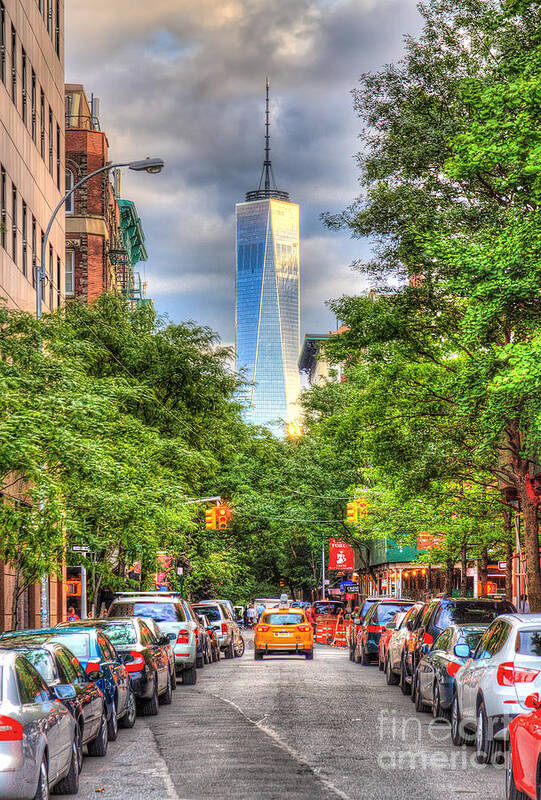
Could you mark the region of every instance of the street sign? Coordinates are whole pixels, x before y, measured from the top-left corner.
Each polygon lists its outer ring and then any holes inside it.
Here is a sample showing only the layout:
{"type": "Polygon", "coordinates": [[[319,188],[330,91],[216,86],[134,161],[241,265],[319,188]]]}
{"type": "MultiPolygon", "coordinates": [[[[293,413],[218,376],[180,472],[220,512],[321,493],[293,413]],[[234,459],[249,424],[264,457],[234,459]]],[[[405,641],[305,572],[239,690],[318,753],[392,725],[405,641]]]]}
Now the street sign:
{"type": "Polygon", "coordinates": [[[507,567],[507,562],[505,561],[502,561],[498,562],[498,569],[501,570],[505,571],[507,567]]]}
{"type": "Polygon", "coordinates": [[[73,552],[77,552],[86,553],[90,552],[90,550],[88,546],[74,546],[71,548],[73,552]]]}

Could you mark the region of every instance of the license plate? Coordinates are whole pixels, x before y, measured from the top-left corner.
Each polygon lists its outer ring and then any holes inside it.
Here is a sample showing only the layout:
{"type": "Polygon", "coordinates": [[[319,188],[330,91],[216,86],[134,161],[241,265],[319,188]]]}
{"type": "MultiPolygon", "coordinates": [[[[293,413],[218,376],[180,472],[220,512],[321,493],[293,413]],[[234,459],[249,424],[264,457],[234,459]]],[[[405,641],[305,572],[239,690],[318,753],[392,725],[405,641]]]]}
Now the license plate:
{"type": "Polygon", "coordinates": [[[284,632],[280,633],[275,633],[275,637],[281,638],[284,637],[290,637],[294,634],[287,632],[284,632]]]}

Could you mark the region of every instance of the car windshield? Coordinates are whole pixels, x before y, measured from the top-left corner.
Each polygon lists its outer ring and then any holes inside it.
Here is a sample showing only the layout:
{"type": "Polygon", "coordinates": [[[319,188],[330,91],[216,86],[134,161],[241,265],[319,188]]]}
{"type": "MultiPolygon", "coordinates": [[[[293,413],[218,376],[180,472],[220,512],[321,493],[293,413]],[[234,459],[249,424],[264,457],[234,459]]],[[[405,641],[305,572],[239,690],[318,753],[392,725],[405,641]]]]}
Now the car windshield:
{"type": "Polygon", "coordinates": [[[471,601],[458,603],[443,608],[439,617],[436,621],[438,628],[443,629],[453,623],[459,625],[478,623],[490,623],[494,618],[500,614],[512,612],[513,608],[510,604],[500,603],[492,603],[471,601]]]}
{"type": "Polygon", "coordinates": [[[289,613],[283,613],[281,614],[267,614],[262,617],[262,622],[269,625],[296,625],[301,624],[304,620],[303,614],[289,613]]]}
{"type": "Polygon", "coordinates": [[[204,614],[209,620],[213,622],[221,620],[221,616],[219,608],[216,606],[198,606],[193,606],[195,612],[199,614],[204,614]]]}
{"type": "Polygon", "coordinates": [[[406,605],[390,603],[383,603],[379,605],[374,613],[373,619],[380,625],[384,625],[391,620],[397,612],[408,610],[411,604],[406,605]]]}
{"type": "Polygon", "coordinates": [[[152,618],[157,622],[171,622],[184,621],[183,617],[180,615],[179,610],[173,603],[147,602],[135,602],[133,608],[133,616],[143,616],[152,618]]]}
{"type": "Polygon", "coordinates": [[[136,644],[137,642],[135,627],[131,622],[125,622],[127,623],[106,625],[102,629],[112,643],[117,646],[136,644]]]}
{"type": "Polygon", "coordinates": [[[58,642],[64,645],[80,660],[88,660],[90,656],[90,637],[89,633],[75,632],[74,633],[64,634],[59,634],[54,637],[53,641],[58,642]]]}
{"type": "Polygon", "coordinates": [[[518,654],[541,657],[541,630],[527,630],[523,631],[519,631],[517,635],[516,645],[515,649],[518,654]]]}
{"type": "Polygon", "coordinates": [[[337,616],[343,608],[343,604],[340,602],[327,602],[323,601],[321,602],[316,602],[314,606],[314,611],[316,615],[328,615],[337,616]]]}
{"type": "Polygon", "coordinates": [[[52,655],[48,651],[38,648],[24,649],[25,656],[36,669],[44,680],[48,683],[55,681],[57,677],[52,655]]]}

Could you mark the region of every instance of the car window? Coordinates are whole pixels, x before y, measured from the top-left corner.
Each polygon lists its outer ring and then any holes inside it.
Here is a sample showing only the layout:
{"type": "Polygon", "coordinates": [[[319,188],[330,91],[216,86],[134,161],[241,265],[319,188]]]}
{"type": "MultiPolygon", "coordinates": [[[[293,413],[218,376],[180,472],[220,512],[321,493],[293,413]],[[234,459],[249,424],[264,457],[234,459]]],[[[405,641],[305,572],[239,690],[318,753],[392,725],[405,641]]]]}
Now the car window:
{"type": "Polygon", "coordinates": [[[135,602],[133,616],[146,616],[151,618],[158,622],[172,622],[185,621],[178,612],[178,609],[175,603],[155,602],[135,602]]]}
{"type": "Polygon", "coordinates": [[[466,643],[469,647],[471,652],[474,653],[483,634],[483,631],[470,631],[462,634],[459,639],[459,643],[466,643]]]}
{"type": "Polygon", "coordinates": [[[419,623],[415,627],[421,627],[426,629],[429,619],[431,616],[436,604],[434,603],[429,603],[424,609],[422,615],[420,616],[420,620],[416,621],[419,623]]]}
{"type": "Polygon", "coordinates": [[[78,674],[72,663],[68,651],[62,648],[58,648],[56,651],[56,658],[62,683],[72,684],[78,682],[78,674]]]}
{"type": "Polygon", "coordinates": [[[305,620],[303,614],[289,613],[285,613],[281,614],[267,614],[263,615],[261,622],[270,625],[295,625],[302,624],[305,620]]]}
{"type": "Polygon", "coordinates": [[[22,704],[30,704],[47,702],[50,698],[49,690],[37,670],[23,657],[17,659],[15,669],[20,699],[22,704]]]}
{"type": "Polygon", "coordinates": [[[489,623],[493,621],[495,617],[505,612],[498,607],[502,604],[473,601],[456,603],[447,605],[441,608],[435,622],[440,628],[444,628],[451,624],[462,625],[480,623],[489,623]]]}
{"type": "Polygon", "coordinates": [[[47,684],[58,680],[58,676],[53,657],[47,650],[39,648],[30,648],[25,651],[25,656],[38,672],[47,684]]]}
{"type": "Polygon", "coordinates": [[[453,628],[447,628],[441,633],[435,641],[432,648],[434,650],[439,650],[447,652],[451,643],[453,636],[453,628]]]}
{"type": "Polygon", "coordinates": [[[128,645],[137,643],[137,638],[134,623],[130,621],[125,622],[112,625],[107,625],[106,629],[107,635],[112,644],[118,646],[128,645]]]}
{"type": "Polygon", "coordinates": [[[475,655],[475,659],[490,658],[500,651],[507,639],[511,627],[505,621],[498,621],[492,625],[487,630],[479,642],[475,655]]]}
{"type": "Polygon", "coordinates": [[[90,637],[89,633],[84,633],[75,632],[67,634],[61,634],[55,635],[53,641],[60,643],[67,647],[78,659],[86,661],[90,658],[90,637]]]}
{"type": "Polygon", "coordinates": [[[525,631],[519,631],[517,634],[515,649],[518,654],[541,657],[541,630],[527,630],[525,631]]]}
{"type": "Polygon", "coordinates": [[[106,661],[112,661],[116,660],[116,655],[114,651],[105,637],[101,632],[98,632],[97,637],[97,641],[98,645],[102,652],[106,661]]]}
{"type": "Polygon", "coordinates": [[[374,616],[374,613],[376,608],[376,604],[373,604],[368,610],[363,620],[363,625],[366,625],[370,623],[370,620],[372,620],[374,616]]]}
{"type": "Polygon", "coordinates": [[[343,608],[343,603],[339,602],[320,601],[314,604],[314,613],[317,615],[328,615],[337,616],[343,608]]]}
{"type": "Polygon", "coordinates": [[[392,619],[397,612],[407,610],[410,606],[410,604],[392,603],[382,603],[375,607],[374,613],[371,619],[373,619],[380,625],[384,625],[392,619]]]}
{"type": "Polygon", "coordinates": [[[139,623],[140,626],[141,638],[142,643],[146,646],[156,645],[156,638],[146,624],[142,620],[139,623]]]}
{"type": "Polygon", "coordinates": [[[221,616],[219,608],[216,606],[194,606],[194,610],[200,613],[204,613],[207,618],[213,622],[221,621],[221,616]]]}

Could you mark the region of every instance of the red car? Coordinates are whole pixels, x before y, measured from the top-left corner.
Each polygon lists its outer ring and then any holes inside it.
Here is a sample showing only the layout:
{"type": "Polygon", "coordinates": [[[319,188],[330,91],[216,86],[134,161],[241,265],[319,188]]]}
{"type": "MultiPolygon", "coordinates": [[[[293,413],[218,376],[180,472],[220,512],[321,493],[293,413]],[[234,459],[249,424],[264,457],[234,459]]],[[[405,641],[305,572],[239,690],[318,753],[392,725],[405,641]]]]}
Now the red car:
{"type": "Polygon", "coordinates": [[[525,701],[525,706],[534,710],[531,714],[523,714],[516,717],[509,723],[509,745],[507,751],[506,778],[506,800],[522,800],[528,798],[535,800],[539,797],[538,792],[538,785],[541,763],[541,698],[535,693],[528,696],[525,701]]]}
{"type": "Polygon", "coordinates": [[[380,671],[384,671],[386,662],[388,645],[391,637],[394,631],[399,628],[407,612],[406,610],[395,613],[393,617],[385,626],[380,638],[378,648],[378,665],[380,671]]]}

